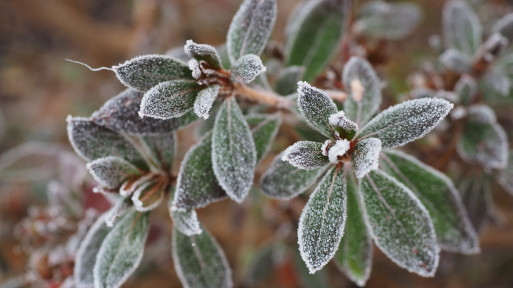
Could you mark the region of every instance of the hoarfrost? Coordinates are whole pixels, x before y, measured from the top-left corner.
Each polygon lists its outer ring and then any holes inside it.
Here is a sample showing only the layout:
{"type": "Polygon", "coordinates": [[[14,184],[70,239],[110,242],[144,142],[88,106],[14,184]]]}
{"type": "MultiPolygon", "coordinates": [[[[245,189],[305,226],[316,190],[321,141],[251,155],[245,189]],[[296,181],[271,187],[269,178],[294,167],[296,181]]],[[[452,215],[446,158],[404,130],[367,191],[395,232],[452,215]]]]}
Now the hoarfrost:
{"type": "Polygon", "coordinates": [[[298,100],[297,98],[298,109],[310,125],[315,128],[327,137],[333,138],[333,131],[329,125],[328,120],[331,115],[337,113],[337,108],[334,102],[321,90],[312,86],[306,82],[300,81],[298,84],[298,100]]]}
{"type": "Polygon", "coordinates": [[[185,53],[189,56],[196,59],[196,60],[201,61],[201,60],[205,61],[211,65],[213,69],[221,69],[221,60],[219,55],[217,51],[213,46],[204,44],[198,44],[191,40],[187,40],[184,49],[185,53]]]}
{"type": "Polygon", "coordinates": [[[243,56],[233,64],[231,70],[231,74],[232,80],[241,82],[250,83],[254,80],[257,76],[266,71],[266,67],[263,64],[261,60],[257,55],[252,54],[248,54],[243,56]]]}
{"type": "Polygon", "coordinates": [[[200,234],[202,231],[198,219],[196,211],[192,209],[183,211],[178,210],[174,209],[174,195],[176,190],[172,186],[168,203],[168,209],[172,220],[176,229],[177,229],[182,233],[188,236],[191,236],[196,234],[200,234]]]}
{"type": "Polygon", "coordinates": [[[209,119],[209,113],[212,106],[218,95],[220,89],[220,85],[212,85],[200,91],[194,103],[194,111],[197,116],[205,119],[209,119]]]}
{"type": "Polygon", "coordinates": [[[311,170],[323,167],[329,163],[328,157],[324,156],[322,148],[323,144],[317,142],[309,141],[299,141],[294,144],[286,149],[283,154],[282,160],[285,161],[298,168],[307,170],[311,170]]]}
{"type": "Polygon", "coordinates": [[[128,162],[119,157],[109,156],[110,157],[100,158],[95,160],[87,164],[87,168],[93,177],[100,185],[104,186],[109,189],[115,189],[120,187],[127,178],[134,176],[140,175],[139,170],[134,166],[128,162]]]}
{"type": "Polygon", "coordinates": [[[345,116],[345,112],[344,111],[340,111],[331,115],[329,118],[329,124],[332,125],[337,132],[341,138],[345,138],[351,140],[358,131],[358,125],[354,122],[350,120],[345,116]],[[338,131],[341,129],[336,129],[341,127],[342,131],[338,131]]]}
{"type": "Polygon", "coordinates": [[[477,15],[472,10],[466,2],[459,0],[452,0],[445,3],[442,18],[443,22],[443,31],[445,43],[448,48],[455,48],[465,53],[470,56],[474,54],[482,41],[482,27],[477,15]]]}
{"type": "Polygon", "coordinates": [[[188,62],[188,66],[191,71],[192,75],[193,78],[198,80],[199,79],[200,79],[202,74],[202,70],[200,66],[200,63],[195,59],[190,59],[188,62]]]}
{"type": "Polygon", "coordinates": [[[339,162],[339,161],[346,153],[350,148],[350,141],[346,140],[347,139],[343,139],[341,140],[337,140],[333,146],[329,149],[328,153],[328,157],[330,162],[335,164],[339,162]]]}
{"type": "Polygon", "coordinates": [[[137,211],[144,212],[152,210],[158,206],[162,202],[164,195],[164,188],[161,184],[156,178],[154,181],[149,181],[140,185],[135,191],[132,195],[131,199],[137,211]]]}
{"type": "Polygon", "coordinates": [[[279,115],[259,114],[252,114],[245,117],[247,122],[250,127],[254,141],[257,154],[257,164],[265,156],[271,147],[274,140],[278,132],[279,128],[281,124],[281,119],[279,115]]]}
{"type": "Polygon", "coordinates": [[[379,161],[379,157],[381,150],[381,141],[377,138],[367,138],[357,143],[354,150],[352,154],[352,159],[353,167],[356,177],[359,179],[363,178],[369,172],[378,168],[379,161]]]}

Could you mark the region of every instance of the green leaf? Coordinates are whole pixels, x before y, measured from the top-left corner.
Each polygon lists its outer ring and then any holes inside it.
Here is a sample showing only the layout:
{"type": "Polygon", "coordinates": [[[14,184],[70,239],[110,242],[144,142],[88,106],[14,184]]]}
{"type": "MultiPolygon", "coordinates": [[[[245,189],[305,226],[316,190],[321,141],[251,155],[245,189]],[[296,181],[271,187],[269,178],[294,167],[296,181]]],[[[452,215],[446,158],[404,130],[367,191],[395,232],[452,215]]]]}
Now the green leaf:
{"type": "Polygon", "coordinates": [[[187,236],[182,234],[176,229],[173,230],[172,241],[172,252],[175,269],[182,284],[186,288],[207,287],[226,288],[234,286],[231,279],[232,273],[225,255],[220,246],[210,234],[205,228],[200,235],[187,236]]]}
{"type": "Polygon", "coordinates": [[[311,274],[323,268],[333,257],[338,248],[344,229],[346,217],[346,184],[344,176],[344,170],[340,167],[333,167],[330,172],[325,175],[311,196],[302,213],[299,221],[298,234],[299,251],[311,274]]]}
{"type": "Polygon", "coordinates": [[[184,49],[185,53],[190,57],[194,58],[198,61],[204,61],[208,63],[212,69],[216,70],[221,68],[221,60],[219,55],[217,51],[213,46],[204,44],[198,44],[191,40],[187,40],[184,49]]]}
{"type": "Polygon", "coordinates": [[[195,210],[188,210],[182,211],[174,209],[174,201],[175,187],[170,187],[170,196],[168,202],[168,208],[169,212],[174,224],[174,227],[183,234],[190,236],[201,233],[202,232],[198,218],[195,210]]]}
{"type": "Polygon", "coordinates": [[[413,193],[405,186],[379,170],[371,172],[363,178],[360,184],[360,192],[363,200],[365,217],[372,236],[377,246],[397,265],[421,276],[428,277],[433,276],[438,265],[439,255],[439,250],[433,225],[428,212],[413,193]]]}
{"type": "Polygon", "coordinates": [[[154,163],[155,168],[157,168],[162,171],[171,171],[176,150],[176,133],[173,132],[169,133],[165,133],[141,137],[142,143],[151,158],[154,163]]]}
{"type": "Polygon", "coordinates": [[[326,169],[321,168],[310,170],[304,170],[293,166],[282,160],[283,152],[275,157],[271,165],[262,176],[260,184],[263,193],[268,196],[276,199],[289,200],[304,192],[315,183],[315,182],[326,169]]]}
{"type": "Polygon", "coordinates": [[[365,124],[379,108],[382,99],[381,88],[381,83],[377,75],[369,62],[361,58],[353,57],[344,65],[343,80],[344,84],[349,94],[349,96],[344,103],[344,111],[348,118],[355,121],[359,125],[365,124]]]}
{"type": "Polygon", "coordinates": [[[105,222],[108,227],[113,227],[117,219],[124,215],[127,212],[133,208],[133,203],[129,196],[125,198],[122,198],[117,200],[114,204],[105,214],[105,222]]]}
{"type": "Polygon", "coordinates": [[[233,81],[235,81],[247,83],[251,83],[258,76],[266,71],[266,67],[263,64],[261,59],[256,55],[252,54],[248,54],[243,56],[232,65],[231,72],[231,77],[233,81]]]}
{"type": "Polygon", "coordinates": [[[482,78],[482,83],[486,89],[485,91],[494,95],[505,96],[509,95],[510,90],[512,85],[510,79],[504,72],[499,69],[492,67],[486,71],[482,78]]]}
{"type": "Polygon", "coordinates": [[[364,126],[357,136],[359,140],[370,137],[374,137],[381,140],[383,148],[389,148],[401,146],[422,137],[435,127],[449,112],[453,108],[453,104],[443,99],[435,98],[422,98],[420,99],[410,100],[393,106],[380,113],[364,126]]]}
{"type": "Polygon", "coordinates": [[[300,287],[309,287],[322,288],[326,288],[330,287],[326,270],[322,270],[318,271],[314,274],[311,274],[308,268],[304,263],[301,257],[300,253],[296,253],[294,256],[296,272],[299,276],[300,281],[301,285],[300,287]]]}
{"type": "Polygon", "coordinates": [[[331,162],[328,157],[323,154],[323,144],[315,142],[307,141],[299,141],[294,144],[286,149],[283,154],[282,160],[287,162],[296,167],[301,169],[310,170],[317,169],[325,166],[331,162]]]}
{"type": "Polygon", "coordinates": [[[474,55],[482,41],[482,27],[477,15],[466,2],[459,0],[452,0],[447,2],[446,3],[443,12],[443,31],[445,42],[448,48],[453,48],[461,51],[470,56],[474,55]]]}
{"type": "Polygon", "coordinates": [[[350,280],[354,282],[359,286],[364,286],[370,275],[372,262],[373,247],[371,237],[369,233],[368,228],[364,222],[362,209],[360,206],[358,195],[358,188],[354,178],[348,174],[347,177],[347,218],[344,235],[340,243],[339,248],[334,257],[334,261],[338,268],[347,275],[350,280]]]}
{"type": "Polygon", "coordinates": [[[499,33],[504,36],[511,42],[513,39],[513,13],[509,13],[504,16],[495,23],[491,30],[491,31],[495,33],[499,33]]]}
{"type": "Polygon", "coordinates": [[[303,76],[303,80],[309,82],[313,81],[318,74],[321,73],[325,66],[335,53],[342,36],[345,16],[342,1],[324,0],[318,1],[310,1],[303,5],[296,14],[295,20],[291,22],[288,35],[286,47],[286,66],[301,66],[305,67],[305,72],[303,76]]]}
{"type": "Polygon", "coordinates": [[[68,116],[67,120],[68,124],[67,129],[70,142],[77,154],[87,161],[89,161],[109,156],[115,156],[126,160],[140,168],[147,169],[147,164],[137,150],[124,136],[106,128],[99,126],[89,119],[77,117],[68,116]]]}
{"type": "Polygon", "coordinates": [[[139,114],[140,117],[149,117],[163,120],[167,119],[180,117],[184,115],[193,108],[196,97],[203,87],[199,85],[194,81],[188,80],[175,80],[161,83],[146,92],[141,102],[139,114]]]}
{"type": "Polygon", "coordinates": [[[481,172],[475,173],[471,173],[465,177],[460,189],[462,192],[462,199],[468,213],[472,225],[477,232],[482,232],[486,225],[491,221],[495,220],[496,214],[495,208],[493,204],[493,200],[491,196],[491,175],[481,172]]]}
{"type": "Polygon", "coordinates": [[[192,79],[191,71],[186,64],[170,56],[164,55],[143,55],[129,60],[122,64],[113,67],[113,69],[121,83],[130,88],[143,92],[147,91],[161,82],[176,80],[183,80],[192,79]]]}
{"type": "Polygon", "coordinates": [[[257,154],[257,163],[266,155],[270,148],[278,132],[279,128],[281,124],[281,120],[277,115],[273,115],[253,114],[245,117],[248,124],[252,133],[255,146],[257,154]]]}
{"type": "Polygon", "coordinates": [[[164,191],[167,183],[163,183],[160,177],[156,177],[141,184],[134,192],[131,199],[134,204],[136,210],[142,212],[150,211],[156,208],[162,202],[164,195],[164,191]]]}
{"type": "Polygon", "coordinates": [[[95,222],[89,229],[86,235],[80,244],[75,258],[74,275],[74,279],[77,286],[81,288],[89,287],[93,287],[94,283],[93,271],[98,252],[102,244],[110,229],[105,223],[105,214],[98,218],[95,222]]]}
{"type": "Polygon", "coordinates": [[[382,155],[381,167],[387,171],[394,178],[408,187],[418,198],[428,211],[433,222],[438,244],[441,248],[445,250],[468,254],[479,253],[479,240],[471,224],[458,193],[451,180],[443,174],[419,161],[413,157],[398,151],[388,150],[382,155]]]}
{"type": "Polygon", "coordinates": [[[252,186],[256,163],[256,149],[250,129],[234,98],[228,98],[223,103],[217,115],[213,130],[212,141],[212,152],[213,170],[220,185],[226,192],[229,197],[237,202],[242,202],[252,186]]]}
{"type": "Polygon", "coordinates": [[[204,89],[199,92],[197,97],[194,103],[194,112],[200,117],[205,119],[209,119],[209,113],[219,93],[220,89],[220,85],[211,85],[204,89]]]}
{"type": "Polygon", "coordinates": [[[230,61],[233,64],[243,56],[249,54],[260,55],[264,49],[268,39],[272,31],[276,17],[277,9],[276,0],[245,0],[235,15],[230,25],[227,37],[227,48],[230,61]]]}
{"type": "Polygon", "coordinates": [[[506,191],[513,195],[513,150],[509,150],[509,153],[507,165],[504,169],[500,171],[498,179],[499,182],[506,191]]]}
{"type": "Polygon", "coordinates": [[[373,137],[362,140],[355,145],[354,150],[351,156],[353,165],[353,169],[356,177],[359,179],[363,178],[369,172],[378,168],[379,156],[381,149],[381,141],[377,138],[371,138],[373,137]]]}
{"type": "Polygon", "coordinates": [[[458,50],[452,48],[447,50],[439,56],[439,60],[444,66],[450,70],[460,73],[466,73],[472,71],[472,61],[473,61],[472,57],[458,50]]]}
{"type": "Polygon", "coordinates": [[[337,108],[335,104],[328,95],[321,90],[312,86],[305,82],[298,82],[298,97],[297,102],[299,110],[310,125],[327,137],[332,138],[334,137],[333,129],[329,124],[329,117],[333,114],[337,113],[337,108]]]}
{"type": "Polygon", "coordinates": [[[101,246],[97,255],[96,262],[94,268],[94,285],[96,288],[109,287],[120,287],[135,270],[142,259],[144,251],[145,244],[149,229],[149,213],[140,213],[132,211],[125,214],[108,234],[101,246]]]}
{"type": "Polygon", "coordinates": [[[478,89],[476,81],[471,76],[467,75],[463,75],[460,79],[455,85],[454,91],[456,92],[459,98],[460,103],[464,104],[465,105],[469,105],[475,98],[478,91],[478,89]]]}
{"type": "Polygon", "coordinates": [[[109,157],[100,158],[88,163],[87,168],[95,180],[101,185],[109,189],[116,189],[120,187],[126,179],[136,176],[139,176],[140,174],[139,170],[134,166],[121,158],[112,156],[107,156],[109,157]]]}
{"type": "Polygon", "coordinates": [[[208,133],[196,144],[189,149],[185,156],[180,168],[177,181],[176,194],[175,192],[172,210],[185,211],[191,210],[203,207],[211,203],[225,198],[226,194],[219,185],[213,170],[212,157],[212,134],[208,133]]]}
{"type": "Polygon", "coordinates": [[[264,280],[270,277],[276,271],[279,259],[278,254],[286,252],[279,250],[284,250],[285,246],[278,243],[272,243],[255,249],[250,255],[249,264],[245,270],[244,277],[244,284],[248,287],[254,287],[264,280]]]}
{"type": "Polygon", "coordinates": [[[297,82],[301,80],[303,76],[305,71],[305,67],[295,66],[291,66],[286,68],[285,68],[276,81],[274,89],[278,94],[283,95],[289,95],[295,93],[297,90],[297,82]]]}
{"type": "Polygon", "coordinates": [[[501,169],[506,167],[508,159],[508,141],[506,133],[500,125],[496,122],[495,115],[492,109],[484,105],[474,105],[468,109],[468,119],[457,147],[457,150],[462,158],[467,161],[473,163],[478,163],[488,168],[494,168],[501,169]]]}

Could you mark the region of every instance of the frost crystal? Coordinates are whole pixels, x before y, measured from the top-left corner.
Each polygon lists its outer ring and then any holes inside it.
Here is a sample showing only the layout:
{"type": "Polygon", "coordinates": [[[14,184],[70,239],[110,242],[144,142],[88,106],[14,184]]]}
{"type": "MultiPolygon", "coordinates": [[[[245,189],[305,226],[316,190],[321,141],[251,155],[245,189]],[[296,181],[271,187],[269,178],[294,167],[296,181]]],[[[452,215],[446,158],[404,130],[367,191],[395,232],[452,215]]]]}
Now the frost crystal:
{"type": "Polygon", "coordinates": [[[344,138],[351,140],[358,131],[358,125],[354,122],[350,120],[345,116],[345,112],[344,111],[340,111],[335,114],[331,115],[328,120],[330,125],[334,126],[334,129],[338,131],[337,132],[339,137],[344,138]]]}
{"type": "Polygon", "coordinates": [[[329,149],[328,156],[330,162],[335,164],[338,163],[342,156],[344,156],[346,153],[350,148],[350,141],[346,140],[347,139],[343,139],[341,140],[337,140],[333,146],[329,149]]]}
{"type": "Polygon", "coordinates": [[[194,111],[198,117],[205,118],[203,119],[208,119],[210,110],[214,102],[218,95],[220,89],[220,85],[212,85],[200,91],[194,103],[194,111]]]}
{"type": "Polygon", "coordinates": [[[247,83],[251,83],[257,76],[266,71],[266,68],[259,57],[253,54],[249,54],[243,56],[232,65],[231,71],[232,75],[231,75],[233,80],[247,83]]]}
{"type": "Polygon", "coordinates": [[[156,178],[155,180],[146,182],[141,185],[133,194],[131,198],[132,202],[133,202],[136,209],[141,212],[144,212],[152,210],[158,206],[162,202],[164,194],[163,187],[156,178]]]}
{"type": "Polygon", "coordinates": [[[107,187],[105,188],[114,189],[119,188],[126,179],[130,177],[139,175],[139,172],[137,168],[128,162],[120,158],[112,156],[108,156],[110,157],[101,158],[87,164],[87,168],[95,180],[101,185],[107,187]]]}
{"type": "Polygon", "coordinates": [[[188,210],[182,211],[173,209],[173,200],[174,188],[171,188],[171,197],[169,197],[169,201],[168,206],[169,212],[174,224],[175,228],[179,230],[182,233],[188,236],[199,234],[202,232],[201,226],[199,221],[195,210],[188,210]]]}
{"type": "Polygon", "coordinates": [[[326,140],[323,144],[321,148],[321,149],[323,156],[324,156],[328,157],[330,148],[335,144],[335,141],[333,140],[326,140]]]}
{"type": "Polygon", "coordinates": [[[193,79],[200,79],[202,74],[202,70],[200,66],[200,63],[195,59],[190,59],[188,62],[188,66],[191,71],[193,79]]]}
{"type": "Polygon", "coordinates": [[[189,56],[199,61],[203,60],[210,64],[213,69],[217,69],[221,68],[221,61],[219,55],[217,51],[213,46],[204,44],[197,44],[191,40],[187,40],[184,49],[185,53],[189,56]]]}
{"type": "Polygon", "coordinates": [[[351,156],[352,156],[352,162],[354,166],[354,170],[356,177],[360,179],[364,177],[369,172],[378,168],[379,160],[379,155],[381,151],[381,141],[376,138],[368,138],[359,142],[355,147],[355,149],[351,156]]]}
{"type": "Polygon", "coordinates": [[[297,101],[299,110],[310,125],[315,128],[327,137],[333,138],[333,131],[328,122],[328,118],[333,114],[337,113],[337,108],[333,101],[321,90],[312,86],[306,82],[300,81],[298,84],[298,97],[297,101]]]}
{"type": "Polygon", "coordinates": [[[285,161],[298,168],[308,170],[316,169],[324,166],[329,163],[329,159],[323,155],[322,144],[317,142],[307,141],[299,141],[294,144],[286,149],[283,154],[282,160],[285,161]]]}

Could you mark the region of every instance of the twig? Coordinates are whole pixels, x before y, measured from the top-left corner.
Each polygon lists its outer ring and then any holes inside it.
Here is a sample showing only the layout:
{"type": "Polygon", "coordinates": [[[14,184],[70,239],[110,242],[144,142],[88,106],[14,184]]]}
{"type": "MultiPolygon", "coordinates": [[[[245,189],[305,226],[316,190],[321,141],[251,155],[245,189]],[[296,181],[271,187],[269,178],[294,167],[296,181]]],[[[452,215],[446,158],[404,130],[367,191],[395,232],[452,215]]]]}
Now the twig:
{"type": "Polygon", "coordinates": [[[249,100],[265,104],[273,107],[282,108],[293,106],[295,103],[289,99],[277,95],[271,92],[264,91],[255,89],[242,84],[234,84],[234,87],[237,94],[238,95],[248,100],[249,100]]]}

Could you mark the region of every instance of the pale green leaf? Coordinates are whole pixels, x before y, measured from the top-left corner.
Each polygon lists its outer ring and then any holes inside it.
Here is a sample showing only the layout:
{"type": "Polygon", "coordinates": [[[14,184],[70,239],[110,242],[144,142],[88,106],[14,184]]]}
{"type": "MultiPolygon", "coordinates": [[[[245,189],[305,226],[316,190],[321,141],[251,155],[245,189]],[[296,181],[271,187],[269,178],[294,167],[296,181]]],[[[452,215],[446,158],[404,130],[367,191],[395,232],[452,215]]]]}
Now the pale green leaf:
{"type": "Polygon", "coordinates": [[[216,70],[221,68],[221,60],[219,55],[217,51],[213,46],[205,44],[198,44],[191,40],[187,40],[184,49],[185,53],[190,57],[194,58],[198,61],[203,61],[207,62],[211,67],[208,67],[216,70]]]}
{"type": "Polygon", "coordinates": [[[245,117],[246,120],[251,130],[253,137],[257,154],[257,163],[266,155],[270,148],[278,132],[279,128],[281,124],[281,120],[277,115],[273,115],[253,114],[245,117]]]}
{"type": "Polygon", "coordinates": [[[168,210],[173,221],[174,227],[183,234],[190,236],[201,233],[202,232],[196,211],[192,209],[183,211],[174,209],[174,195],[176,190],[175,187],[170,187],[170,196],[168,202],[168,210]]]}
{"type": "Polygon", "coordinates": [[[299,141],[294,144],[286,149],[283,154],[282,160],[287,162],[296,167],[301,169],[310,170],[317,169],[326,166],[330,161],[327,156],[323,155],[323,149],[322,151],[323,144],[321,143],[309,141],[299,141]]]}
{"type": "Polygon", "coordinates": [[[109,189],[116,189],[120,187],[126,179],[136,176],[140,176],[140,171],[134,166],[121,158],[112,156],[107,156],[109,157],[100,158],[88,163],[86,167],[89,171],[95,180],[101,185],[109,189]]]}
{"type": "Polygon", "coordinates": [[[446,46],[449,48],[453,48],[461,51],[472,57],[482,41],[482,27],[477,15],[465,1],[459,0],[452,0],[445,3],[442,18],[443,22],[443,32],[446,46]]]}
{"type": "Polygon", "coordinates": [[[337,113],[337,108],[335,104],[328,95],[321,90],[312,86],[305,82],[298,82],[298,95],[297,102],[299,110],[303,116],[311,126],[315,128],[320,132],[327,137],[332,138],[334,137],[333,129],[329,124],[329,117],[333,114],[337,113]]]}
{"type": "Polygon", "coordinates": [[[359,179],[363,178],[369,172],[378,168],[379,156],[381,149],[381,141],[377,138],[373,138],[371,137],[358,142],[355,146],[353,152],[351,156],[353,165],[353,169],[356,177],[359,179]]]}

